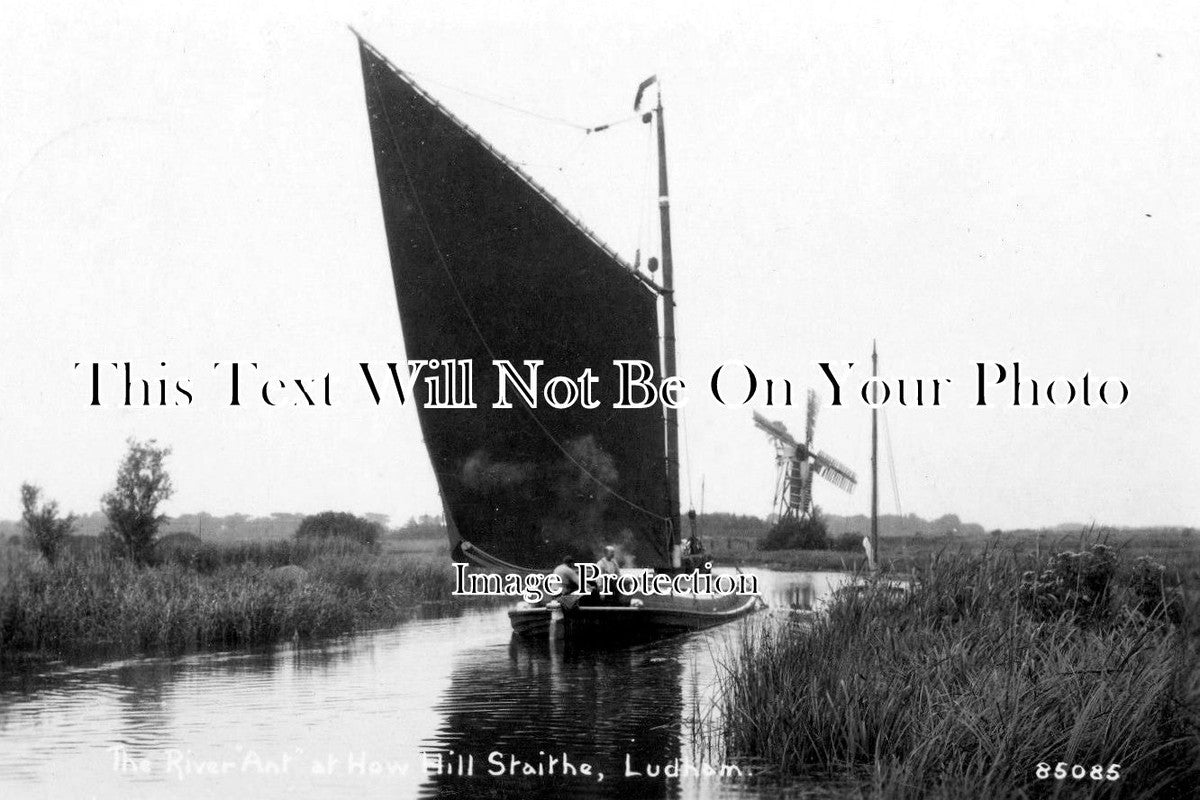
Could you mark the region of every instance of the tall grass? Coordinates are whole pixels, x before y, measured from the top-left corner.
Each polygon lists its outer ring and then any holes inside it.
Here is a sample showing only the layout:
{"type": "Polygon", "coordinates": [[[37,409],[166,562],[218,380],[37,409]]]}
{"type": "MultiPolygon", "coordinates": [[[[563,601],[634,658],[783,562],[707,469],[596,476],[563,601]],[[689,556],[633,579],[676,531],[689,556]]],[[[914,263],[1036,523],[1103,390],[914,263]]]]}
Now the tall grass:
{"type": "Polygon", "coordinates": [[[858,778],[868,795],[883,798],[1052,796],[1185,797],[1200,783],[1200,685],[1195,615],[1171,625],[1163,604],[1151,609],[1109,549],[1073,559],[990,549],[977,553],[936,557],[921,571],[910,592],[898,593],[881,583],[838,594],[827,613],[806,624],[766,626],[743,636],[722,678],[721,736],[728,756],[754,759],[780,776],[820,775],[858,778]],[[1059,764],[1086,766],[1120,764],[1118,781],[1037,778],[1038,763],[1059,764]]]}
{"type": "Polygon", "coordinates": [[[421,558],[379,554],[357,543],[331,540],[202,547],[165,552],[156,565],[142,567],[95,552],[69,552],[52,565],[23,549],[10,546],[0,548],[0,657],[27,654],[68,654],[104,649],[130,651],[238,646],[328,635],[400,621],[425,601],[449,601],[454,579],[446,563],[421,558]],[[273,569],[292,565],[291,571],[273,569]]]}

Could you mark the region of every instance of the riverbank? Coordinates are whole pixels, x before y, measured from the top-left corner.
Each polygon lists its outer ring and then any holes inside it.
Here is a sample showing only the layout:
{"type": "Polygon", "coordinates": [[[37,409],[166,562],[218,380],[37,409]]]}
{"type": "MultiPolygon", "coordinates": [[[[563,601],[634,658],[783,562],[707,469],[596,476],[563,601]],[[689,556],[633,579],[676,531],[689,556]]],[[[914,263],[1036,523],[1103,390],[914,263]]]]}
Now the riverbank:
{"type": "Polygon", "coordinates": [[[10,544],[0,546],[0,658],[55,656],[99,652],[185,651],[194,649],[265,644],[296,638],[307,639],[391,624],[410,618],[423,604],[451,602],[454,576],[445,559],[423,554],[380,552],[344,539],[199,546],[165,552],[155,566],[138,567],[87,548],[72,547],[53,565],[22,547],[10,544]]]}
{"type": "MultiPolygon", "coordinates": [[[[1095,542],[1109,544],[1129,562],[1141,556],[1150,557],[1167,566],[1164,576],[1169,583],[1200,586],[1200,538],[1188,532],[1157,532],[1132,535],[1096,528],[1082,533],[1052,534],[1031,532],[1005,533],[999,535],[938,537],[932,536],[880,537],[880,563],[885,572],[908,574],[926,567],[933,559],[964,555],[976,555],[990,549],[1010,551],[1019,556],[1027,556],[1086,547],[1095,542]]],[[[863,549],[850,550],[761,550],[751,549],[714,554],[714,563],[723,566],[747,566],[794,571],[833,571],[862,572],[867,565],[863,549]]]]}
{"type": "Polygon", "coordinates": [[[723,723],[717,735],[731,758],[751,758],[782,777],[811,776],[858,780],[867,796],[882,798],[1050,796],[1187,796],[1200,781],[1200,622],[1195,581],[1176,589],[1165,578],[1166,569],[1100,544],[1067,555],[989,547],[975,553],[942,554],[916,568],[912,592],[900,593],[881,584],[837,593],[827,613],[817,618],[750,630],[730,656],[722,682],[723,723]]]}

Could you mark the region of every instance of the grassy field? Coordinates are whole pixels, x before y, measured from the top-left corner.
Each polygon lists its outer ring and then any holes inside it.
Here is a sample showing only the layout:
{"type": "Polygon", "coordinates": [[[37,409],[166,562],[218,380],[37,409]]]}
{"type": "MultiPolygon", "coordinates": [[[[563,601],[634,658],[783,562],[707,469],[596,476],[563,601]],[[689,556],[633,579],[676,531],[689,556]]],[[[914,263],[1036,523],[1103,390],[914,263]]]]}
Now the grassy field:
{"type": "Polygon", "coordinates": [[[715,737],[728,758],[749,759],[780,776],[814,776],[837,782],[852,781],[864,796],[883,798],[1102,797],[1191,798],[1200,782],[1200,606],[1197,600],[1197,556],[1189,540],[1110,542],[1111,547],[1075,537],[1073,554],[1061,552],[1066,542],[988,542],[931,553],[916,545],[892,564],[913,568],[912,591],[897,591],[882,581],[836,595],[827,615],[762,626],[743,637],[726,661],[721,684],[722,710],[715,737]],[[1156,552],[1168,568],[1138,557],[1156,552]],[[1066,778],[1053,776],[1060,762],[1066,778]]]}
{"type": "Polygon", "coordinates": [[[386,545],[381,553],[348,540],[286,541],[262,543],[190,546],[166,550],[155,565],[140,568],[77,543],[53,565],[15,543],[0,545],[0,658],[109,652],[171,651],[268,643],[293,638],[310,638],[389,624],[408,618],[424,604],[450,602],[454,574],[436,546],[395,548],[386,545]]]}
{"type": "MultiPolygon", "coordinates": [[[[1187,531],[1160,531],[1134,534],[1098,528],[1081,533],[1067,534],[1025,532],[973,537],[881,537],[879,546],[880,562],[885,572],[910,573],[925,566],[935,557],[978,554],[989,548],[1012,551],[1018,555],[1072,549],[1094,542],[1103,542],[1113,547],[1126,557],[1149,556],[1168,566],[1166,579],[1172,583],[1200,586],[1200,538],[1187,531]]],[[[717,555],[715,560],[722,565],[759,566],[776,569],[825,571],[829,570],[862,571],[866,565],[865,554],[859,549],[851,552],[832,550],[794,550],[772,551],[748,550],[717,555]]]]}

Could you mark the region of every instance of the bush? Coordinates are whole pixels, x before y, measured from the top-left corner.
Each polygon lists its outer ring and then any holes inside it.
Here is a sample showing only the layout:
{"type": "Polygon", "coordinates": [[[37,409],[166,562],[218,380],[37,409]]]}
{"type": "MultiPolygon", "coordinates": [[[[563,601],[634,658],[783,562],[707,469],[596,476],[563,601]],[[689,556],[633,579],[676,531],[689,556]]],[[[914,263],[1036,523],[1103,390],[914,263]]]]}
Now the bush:
{"type": "Polygon", "coordinates": [[[814,508],[810,516],[803,519],[791,518],[781,519],[760,542],[760,549],[767,550],[802,549],[807,550],[822,550],[830,548],[826,524],[818,509],[814,508]]]}
{"type": "Polygon", "coordinates": [[[1154,619],[1165,618],[1174,624],[1182,621],[1184,614],[1183,597],[1177,588],[1167,588],[1165,580],[1166,567],[1147,555],[1137,558],[1131,571],[1130,586],[1135,596],[1136,610],[1144,616],[1154,619]]]}
{"type": "Polygon", "coordinates": [[[849,552],[862,551],[862,543],[863,535],[856,532],[845,532],[832,539],[831,544],[831,548],[838,551],[849,552]]]}
{"type": "Polygon", "coordinates": [[[370,521],[346,512],[328,511],[305,517],[297,528],[295,538],[304,539],[345,538],[373,548],[377,546],[383,529],[379,523],[370,521]]]}
{"type": "Polygon", "coordinates": [[[22,518],[22,525],[29,541],[49,563],[55,561],[64,543],[70,535],[75,523],[75,516],[71,514],[61,520],[58,515],[58,504],[54,501],[47,502],[38,507],[38,503],[41,491],[39,487],[26,483],[21,486],[22,518]]]}
{"type": "Polygon", "coordinates": [[[1054,620],[1066,615],[1081,621],[1111,618],[1114,611],[1110,598],[1110,591],[1117,568],[1117,556],[1114,549],[1104,544],[1094,544],[1089,550],[1077,552],[1064,551],[1052,554],[1043,569],[1027,571],[1022,576],[1020,595],[1023,604],[1033,610],[1042,620],[1054,620]]]}

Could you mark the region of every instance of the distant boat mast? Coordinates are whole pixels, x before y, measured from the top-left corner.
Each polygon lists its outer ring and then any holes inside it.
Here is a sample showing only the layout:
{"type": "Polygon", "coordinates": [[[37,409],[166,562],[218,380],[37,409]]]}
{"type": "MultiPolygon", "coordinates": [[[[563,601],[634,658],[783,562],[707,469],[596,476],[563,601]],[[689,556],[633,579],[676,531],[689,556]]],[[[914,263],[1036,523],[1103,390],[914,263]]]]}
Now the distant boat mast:
{"type": "Polygon", "coordinates": [[[878,358],[876,344],[873,339],[872,356],[872,399],[871,450],[871,525],[870,529],[871,561],[873,568],[878,568],[878,407],[878,383],[876,379],[878,374],[878,358]]]}

